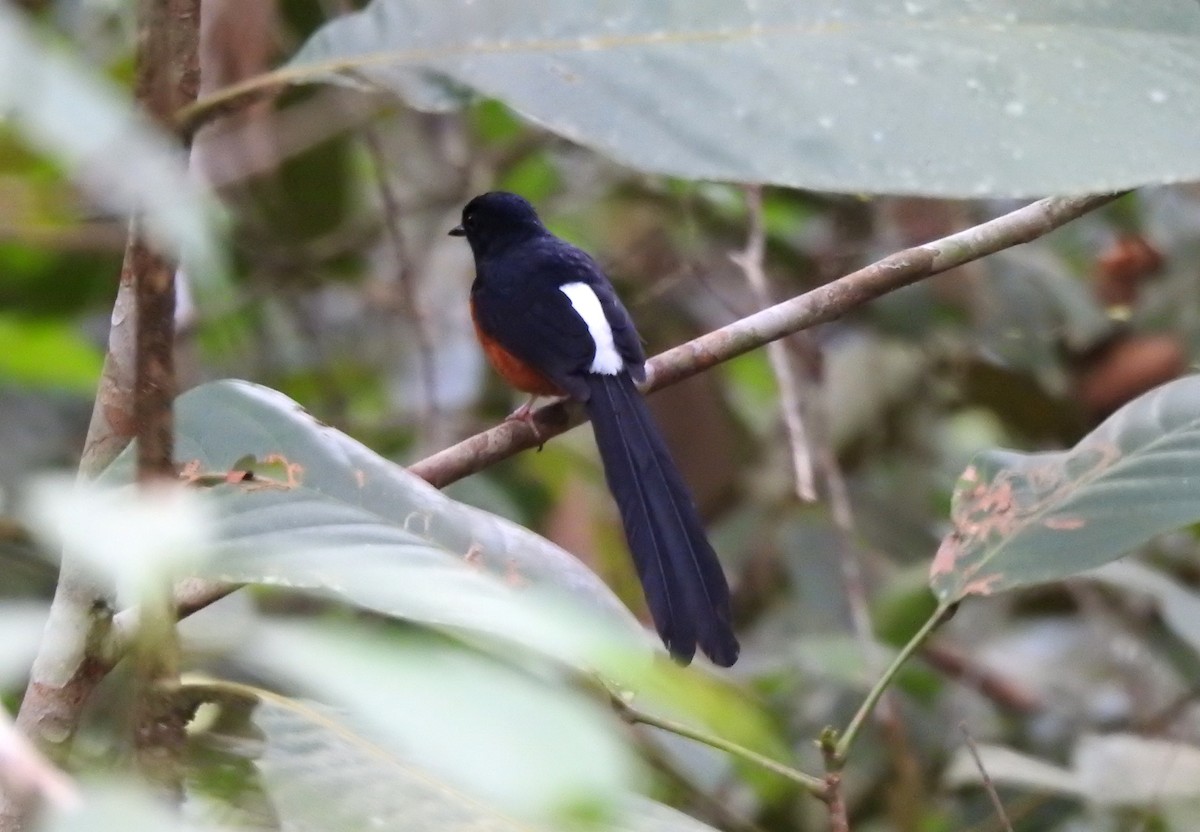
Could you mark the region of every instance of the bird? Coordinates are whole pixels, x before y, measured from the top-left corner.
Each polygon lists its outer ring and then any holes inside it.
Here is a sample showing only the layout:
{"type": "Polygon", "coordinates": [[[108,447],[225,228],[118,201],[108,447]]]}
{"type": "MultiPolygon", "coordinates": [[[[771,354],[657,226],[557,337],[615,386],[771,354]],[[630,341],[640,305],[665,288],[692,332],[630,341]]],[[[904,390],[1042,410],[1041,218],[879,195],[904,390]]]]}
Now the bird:
{"type": "MultiPolygon", "coordinates": [[[[645,356],[639,334],[609,279],[590,255],[548,231],[530,202],[516,194],[495,190],[472,198],[463,208],[461,222],[448,234],[465,238],[474,256],[475,276],[470,292],[470,308],[476,334],[491,365],[510,385],[533,396],[567,397],[581,402],[591,422],[605,478],[619,510],[624,532],[655,628],[673,660],[689,665],[698,647],[716,666],[731,667],[741,650],[733,629],[729,587],[692,497],[636,384],[645,380],[645,356]]],[[[531,419],[532,399],[509,418],[531,419]]]]}

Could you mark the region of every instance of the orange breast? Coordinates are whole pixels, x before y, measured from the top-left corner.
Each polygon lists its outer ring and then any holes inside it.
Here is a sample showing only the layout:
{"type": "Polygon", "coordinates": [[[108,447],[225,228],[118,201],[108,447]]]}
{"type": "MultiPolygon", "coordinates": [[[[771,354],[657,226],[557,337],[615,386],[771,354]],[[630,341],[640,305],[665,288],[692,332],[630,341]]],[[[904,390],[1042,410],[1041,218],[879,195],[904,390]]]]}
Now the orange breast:
{"type": "Polygon", "coordinates": [[[472,318],[477,336],[488,360],[500,375],[511,385],[517,389],[527,393],[543,396],[564,396],[564,391],[548,378],[513,355],[483,331],[474,313],[474,307],[472,303],[472,318]]]}

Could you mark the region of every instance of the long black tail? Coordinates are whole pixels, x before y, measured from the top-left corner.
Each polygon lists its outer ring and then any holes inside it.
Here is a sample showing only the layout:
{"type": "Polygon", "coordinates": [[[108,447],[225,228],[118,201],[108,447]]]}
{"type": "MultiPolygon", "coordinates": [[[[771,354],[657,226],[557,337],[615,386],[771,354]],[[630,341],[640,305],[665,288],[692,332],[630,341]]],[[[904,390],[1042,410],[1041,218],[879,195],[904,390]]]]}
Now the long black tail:
{"type": "Polygon", "coordinates": [[[702,523],[690,494],[652,418],[645,401],[627,373],[616,375],[588,374],[590,394],[586,407],[592,423],[608,485],[619,507],[624,529],[656,628],[672,657],[685,664],[691,661],[697,646],[717,665],[731,666],[739,655],[739,645],[732,631],[729,589],[719,561],[704,532],[702,523]]]}

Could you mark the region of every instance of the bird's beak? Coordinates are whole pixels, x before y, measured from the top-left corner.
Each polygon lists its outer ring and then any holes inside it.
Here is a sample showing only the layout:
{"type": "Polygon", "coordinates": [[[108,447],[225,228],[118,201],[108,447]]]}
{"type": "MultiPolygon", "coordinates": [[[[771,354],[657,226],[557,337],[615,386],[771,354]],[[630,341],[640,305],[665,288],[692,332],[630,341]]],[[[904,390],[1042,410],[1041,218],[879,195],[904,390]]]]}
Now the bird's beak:
{"type": "Polygon", "coordinates": [[[462,225],[458,225],[451,229],[448,233],[451,236],[462,237],[466,235],[465,230],[462,225]]]}

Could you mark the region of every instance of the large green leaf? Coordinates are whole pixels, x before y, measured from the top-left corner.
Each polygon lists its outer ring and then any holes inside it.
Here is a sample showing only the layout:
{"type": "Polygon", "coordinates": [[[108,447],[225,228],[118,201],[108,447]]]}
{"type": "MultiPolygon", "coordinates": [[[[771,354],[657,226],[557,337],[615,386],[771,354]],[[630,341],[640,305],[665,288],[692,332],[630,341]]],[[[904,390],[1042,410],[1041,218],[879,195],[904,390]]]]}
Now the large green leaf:
{"type": "MultiPolygon", "coordinates": [[[[306,702],[264,695],[258,700],[252,717],[266,739],[257,760],[268,795],[285,827],[300,832],[364,828],[375,826],[412,830],[431,829],[447,832],[458,830],[540,830],[546,827],[504,811],[501,806],[483,801],[419,764],[412,754],[385,747],[342,715],[306,702]]],[[[700,832],[711,828],[653,801],[627,794],[620,796],[612,824],[594,828],[643,832],[700,832]]],[[[229,741],[219,736],[214,739],[224,746],[229,741]]]]}
{"type": "Polygon", "coordinates": [[[952,508],[953,530],[944,540],[931,567],[932,589],[946,602],[972,594],[984,594],[1079,573],[1116,559],[1159,533],[1200,520],[1200,375],[1169,383],[1126,405],[1069,451],[1029,455],[997,450],[979,454],[956,485],[952,508]]]}
{"type": "Polygon", "coordinates": [[[0,125],[11,124],[34,149],[50,156],[66,167],[80,186],[100,205],[117,213],[141,215],[150,238],[164,250],[181,258],[194,278],[201,281],[224,275],[225,266],[213,201],[188,174],[186,155],[132,106],[126,94],[102,80],[99,73],[46,44],[23,14],[6,3],[0,5],[0,125]]]}
{"type": "MultiPolygon", "coordinates": [[[[262,622],[248,639],[243,657],[256,675],[280,681],[323,704],[317,707],[260,691],[256,697],[268,707],[258,722],[267,733],[268,750],[280,764],[323,764],[327,770],[343,766],[343,777],[330,778],[328,800],[341,793],[342,812],[362,811],[346,783],[358,778],[349,765],[323,758],[296,761],[296,743],[309,748],[309,734],[343,758],[359,756],[359,769],[381,769],[410,795],[420,791],[423,802],[435,798],[443,808],[481,798],[523,818],[549,818],[603,809],[631,785],[635,764],[609,705],[560,680],[523,671],[443,639],[413,634],[390,638],[363,627],[335,629],[306,624],[262,622]],[[469,796],[446,796],[447,787],[464,789],[469,796]],[[294,727],[272,731],[281,720],[294,727]]],[[[406,802],[394,789],[390,795],[397,809],[406,802]]],[[[458,805],[458,811],[478,811],[469,805],[458,805]]]]}
{"type": "MultiPolygon", "coordinates": [[[[487,623],[469,608],[471,600],[497,599],[492,587],[473,580],[460,563],[496,576],[513,588],[549,588],[628,634],[640,629],[629,612],[596,575],[561,548],[509,521],[456,502],[344,434],[316,421],[291,399],[268,388],[241,381],[216,381],[188,392],[176,401],[177,458],[191,476],[217,478],[239,464],[259,470],[256,482],[212,488],[222,520],[219,549],[210,560],[213,570],[233,580],[332,590],[385,613],[403,614],[405,609],[420,620],[463,626],[487,623]],[[430,598],[421,600],[419,586],[388,586],[388,582],[419,581],[422,574],[430,576],[430,598]],[[459,605],[438,610],[435,604],[450,601],[455,584],[466,594],[459,605]],[[395,559],[397,572],[389,573],[388,559],[395,559]],[[339,555],[345,558],[345,574],[339,572],[339,555]],[[459,558],[459,565],[448,563],[447,554],[459,558]],[[258,461],[248,466],[246,456],[258,461]]],[[[134,449],[130,447],[114,464],[106,476],[128,482],[132,472],[134,449]]]]}
{"type": "Polygon", "coordinates": [[[427,108],[454,104],[461,84],[501,100],[535,122],[642,170],[688,177],[761,182],[840,192],[898,192],[953,196],[1016,195],[1099,191],[1200,177],[1200,7],[1189,0],[1155,0],[1136,4],[1097,0],[1057,0],[1020,4],[998,0],[873,3],[862,0],[790,0],[558,3],[524,0],[454,1],[374,0],[361,12],[332,21],[305,44],[282,75],[294,81],[332,73],[380,84],[427,108]]]}
{"type": "MultiPolygon", "coordinates": [[[[258,470],[255,481],[206,488],[221,518],[217,548],[199,567],[201,576],[323,592],[370,610],[467,635],[498,638],[584,670],[595,671],[646,710],[699,723],[729,739],[782,760],[790,756],[760,706],[731,685],[693,668],[683,669],[664,659],[653,661],[646,632],[595,575],[562,549],[510,522],[452,500],[345,435],[316,421],[283,394],[245,382],[222,380],[194,389],[177,400],[178,457],[191,475],[219,482],[235,463],[258,470]],[[243,459],[249,453],[258,459],[252,466],[243,459]]],[[[110,480],[129,481],[135,450],[130,448],[105,473],[110,480]]]]}
{"type": "Polygon", "coordinates": [[[256,536],[265,546],[247,546],[245,540],[223,548],[199,573],[209,579],[310,590],[335,597],[371,611],[468,636],[500,639],[588,672],[608,666],[627,672],[647,665],[653,649],[646,632],[624,616],[597,615],[591,606],[570,605],[552,593],[513,587],[477,569],[428,540],[370,517],[354,522],[328,505],[309,506],[315,522],[307,528],[282,527],[267,535],[256,536]],[[321,537],[332,538],[323,546],[321,537]]]}
{"type": "MultiPolygon", "coordinates": [[[[73,809],[54,808],[47,811],[36,827],[41,832],[140,832],[179,832],[183,827],[178,816],[159,799],[147,791],[131,785],[127,777],[124,783],[92,784],[83,794],[83,804],[73,809]]],[[[197,825],[186,827],[197,832],[216,828],[197,825]]]]}

